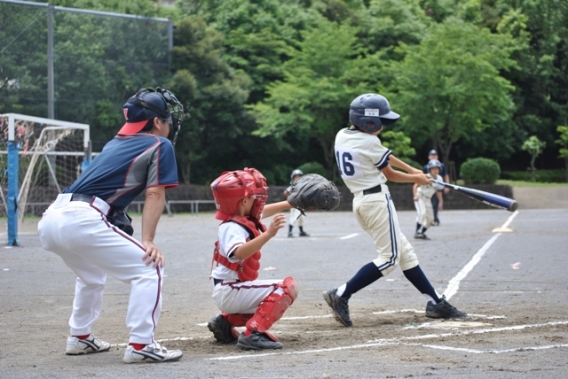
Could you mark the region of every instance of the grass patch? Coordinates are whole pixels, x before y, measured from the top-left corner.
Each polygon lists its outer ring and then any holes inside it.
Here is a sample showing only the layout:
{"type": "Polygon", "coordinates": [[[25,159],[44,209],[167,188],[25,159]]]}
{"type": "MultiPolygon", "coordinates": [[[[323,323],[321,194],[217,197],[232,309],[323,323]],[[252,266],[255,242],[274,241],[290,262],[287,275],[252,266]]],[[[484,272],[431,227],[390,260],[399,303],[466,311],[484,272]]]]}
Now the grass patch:
{"type": "Polygon", "coordinates": [[[507,180],[499,179],[501,180],[497,180],[496,184],[499,185],[508,185],[512,187],[568,187],[568,183],[547,183],[541,182],[523,181],[519,181],[507,180]]]}

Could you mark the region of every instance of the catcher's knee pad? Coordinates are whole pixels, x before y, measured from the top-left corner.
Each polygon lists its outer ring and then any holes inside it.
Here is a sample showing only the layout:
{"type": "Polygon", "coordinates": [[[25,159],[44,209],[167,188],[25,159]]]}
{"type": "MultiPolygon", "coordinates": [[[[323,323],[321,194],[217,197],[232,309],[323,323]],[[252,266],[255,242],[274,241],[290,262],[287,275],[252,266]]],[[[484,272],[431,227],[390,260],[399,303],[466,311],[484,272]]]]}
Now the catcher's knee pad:
{"type": "Polygon", "coordinates": [[[297,288],[295,282],[291,277],[287,277],[278,287],[283,289],[283,293],[279,293],[273,292],[264,299],[259,305],[255,314],[246,324],[247,329],[252,330],[257,330],[260,332],[266,332],[274,323],[280,319],[286,310],[293,302],[297,296],[297,288]]]}

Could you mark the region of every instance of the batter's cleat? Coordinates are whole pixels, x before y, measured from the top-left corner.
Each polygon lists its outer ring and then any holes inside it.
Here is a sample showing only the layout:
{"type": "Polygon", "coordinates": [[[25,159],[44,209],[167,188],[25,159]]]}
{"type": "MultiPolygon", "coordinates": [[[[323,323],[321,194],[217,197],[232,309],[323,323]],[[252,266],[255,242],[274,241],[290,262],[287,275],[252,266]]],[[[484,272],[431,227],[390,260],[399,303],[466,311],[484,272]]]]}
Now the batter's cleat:
{"type": "Polygon", "coordinates": [[[77,337],[68,337],[67,341],[66,350],[66,355],[78,355],[103,352],[110,350],[110,343],[100,340],[96,338],[91,334],[85,339],[80,339],[77,337]]]}
{"type": "Polygon", "coordinates": [[[431,238],[427,237],[424,233],[415,233],[414,238],[417,239],[429,240],[431,238]]]}
{"type": "Polygon", "coordinates": [[[124,363],[152,363],[171,362],[179,360],[183,355],[182,350],[174,350],[168,351],[167,349],[156,342],[152,343],[154,344],[146,345],[142,350],[136,350],[133,346],[129,345],[126,350],[123,359],[124,363]]]}
{"type": "Polygon", "coordinates": [[[460,311],[456,308],[446,301],[445,297],[443,296],[439,304],[433,304],[432,302],[428,302],[425,313],[426,317],[433,318],[441,318],[445,319],[456,318],[463,318],[468,317],[466,313],[460,311]]]}
{"type": "Polygon", "coordinates": [[[333,289],[323,293],[323,298],[331,308],[334,314],[336,320],[346,327],[352,326],[352,321],[350,320],[349,313],[348,300],[341,297],[336,294],[337,289],[333,289]]]}
{"type": "Polygon", "coordinates": [[[232,331],[232,326],[225,318],[222,314],[218,314],[213,316],[208,323],[208,328],[213,334],[216,340],[221,343],[230,343],[236,341],[232,331]]]}
{"type": "Polygon", "coordinates": [[[278,341],[273,340],[264,333],[253,330],[249,336],[245,336],[244,333],[241,333],[238,339],[237,347],[244,350],[259,350],[282,349],[282,344],[278,341]]]}
{"type": "Polygon", "coordinates": [[[301,237],[309,237],[309,234],[303,231],[301,231],[299,235],[301,237]]]}

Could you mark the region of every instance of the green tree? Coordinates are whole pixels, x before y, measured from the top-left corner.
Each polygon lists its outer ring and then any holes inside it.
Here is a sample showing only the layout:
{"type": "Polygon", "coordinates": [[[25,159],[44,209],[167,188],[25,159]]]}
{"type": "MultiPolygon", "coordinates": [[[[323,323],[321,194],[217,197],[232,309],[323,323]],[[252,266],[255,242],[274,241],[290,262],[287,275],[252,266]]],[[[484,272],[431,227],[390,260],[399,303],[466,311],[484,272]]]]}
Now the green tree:
{"type": "Polygon", "coordinates": [[[316,27],[303,33],[304,38],[297,50],[291,53],[291,59],[283,64],[286,79],[272,84],[268,87],[268,96],[265,101],[255,104],[249,108],[260,126],[253,134],[264,137],[269,136],[281,137],[291,132],[305,140],[314,139],[323,151],[324,163],[330,177],[335,178],[336,170],[333,145],[336,132],[341,128],[347,126],[348,118],[347,106],[355,96],[365,92],[371,92],[377,84],[370,81],[377,69],[378,61],[364,57],[365,49],[358,44],[356,36],[358,30],[344,23],[339,25],[322,19],[316,27]]]}
{"type": "Polygon", "coordinates": [[[568,126],[559,126],[558,125],[557,130],[559,132],[560,136],[558,140],[556,140],[556,143],[561,146],[559,152],[559,157],[564,159],[566,175],[566,181],[568,181],[568,126]]]}
{"type": "Polygon", "coordinates": [[[406,56],[402,62],[392,62],[389,71],[394,79],[390,86],[390,93],[387,97],[397,106],[403,116],[401,124],[398,128],[402,128],[419,144],[428,144],[442,151],[442,160],[447,163],[454,144],[462,138],[469,138],[473,130],[483,131],[493,127],[512,128],[512,124],[508,121],[514,108],[511,96],[513,86],[500,75],[500,70],[505,70],[515,65],[509,57],[514,48],[511,39],[508,35],[493,35],[486,29],[481,29],[457,20],[453,20],[442,24],[435,24],[430,27],[428,36],[417,46],[402,45],[399,51],[406,56]]]}
{"type": "Polygon", "coordinates": [[[527,151],[531,156],[530,166],[532,181],[536,181],[536,170],[535,163],[536,159],[543,151],[546,145],[545,141],[540,141],[537,137],[533,135],[524,142],[522,146],[522,150],[527,151]]]}

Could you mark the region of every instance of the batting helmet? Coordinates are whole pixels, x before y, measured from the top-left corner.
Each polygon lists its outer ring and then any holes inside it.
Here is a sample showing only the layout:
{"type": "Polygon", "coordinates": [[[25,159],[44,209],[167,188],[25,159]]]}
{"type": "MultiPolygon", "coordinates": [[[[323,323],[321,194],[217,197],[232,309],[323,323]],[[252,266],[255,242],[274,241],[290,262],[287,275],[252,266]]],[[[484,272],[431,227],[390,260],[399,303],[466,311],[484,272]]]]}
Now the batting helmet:
{"type": "Polygon", "coordinates": [[[434,167],[441,169],[442,165],[440,161],[436,159],[433,159],[429,161],[427,165],[427,169],[429,170],[434,167]]]}
{"type": "Polygon", "coordinates": [[[292,180],[293,180],[295,176],[299,175],[302,176],[304,175],[302,171],[298,169],[294,170],[293,170],[290,177],[291,179],[292,180]]]}
{"type": "Polygon", "coordinates": [[[223,172],[218,178],[214,180],[210,186],[215,200],[217,211],[214,218],[225,221],[234,216],[238,208],[239,201],[247,197],[254,196],[255,198],[250,214],[252,218],[260,219],[262,211],[266,202],[268,190],[265,177],[257,170],[253,168],[246,168],[242,170],[223,172]]]}
{"type": "Polygon", "coordinates": [[[376,94],[363,94],[354,99],[351,103],[350,107],[349,118],[351,123],[360,129],[367,132],[375,132],[381,129],[383,125],[388,126],[393,124],[399,119],[400,115],[391,111],[388,100],[383,96],[376,94]]]}

